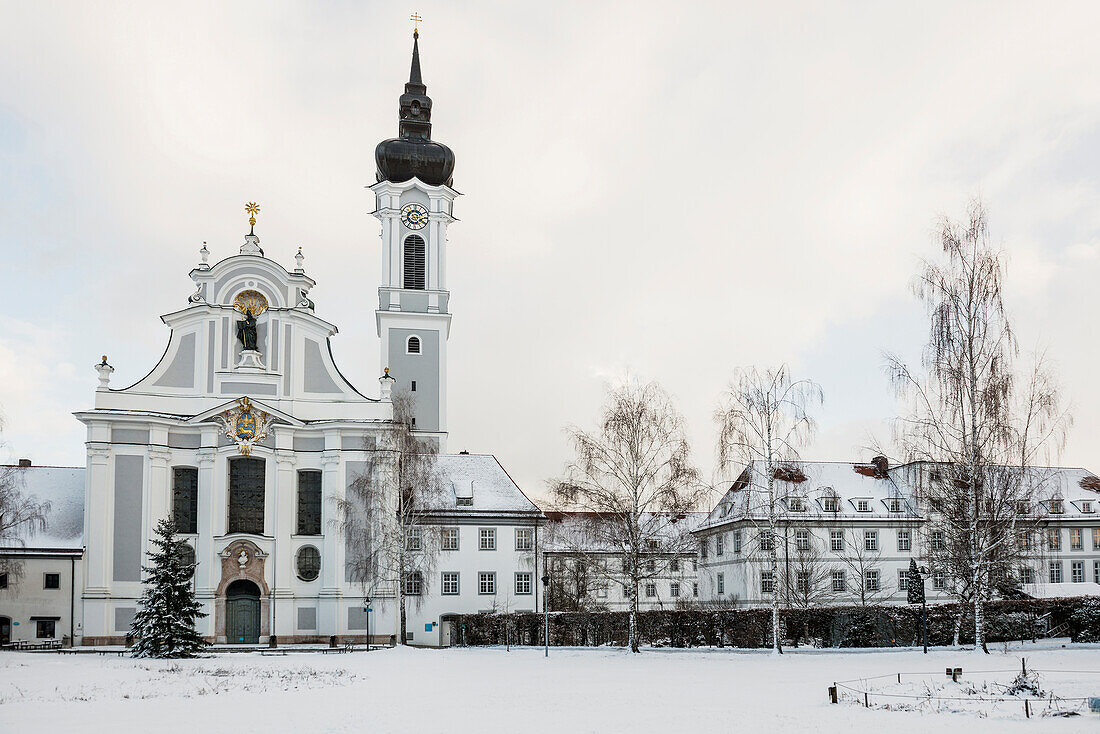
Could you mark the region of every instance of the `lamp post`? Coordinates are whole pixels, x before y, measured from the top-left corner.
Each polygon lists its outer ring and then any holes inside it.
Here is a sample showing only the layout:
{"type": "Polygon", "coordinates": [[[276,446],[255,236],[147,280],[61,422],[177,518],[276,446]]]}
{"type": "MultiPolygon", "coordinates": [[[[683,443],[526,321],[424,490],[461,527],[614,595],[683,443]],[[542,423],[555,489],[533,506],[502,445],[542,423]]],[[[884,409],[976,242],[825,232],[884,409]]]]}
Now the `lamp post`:
{"type": "Polygon", "coordinates": [[[372,610],[370,606],[371,602],[371,598],[368,596],[364,596],[364,612],[366,616],[367,646],[367,651],[369,652],[371,648],[371,637],[370,614],[372,610]]]}
{"type": "Polygon", "coordinates": [[[548,658],[549,640],[549,627],[548,606],[549,586],[550,578],[547,572],[541,578],[544,590],[543,604],[544,606],[544,657],[548,658]]]}

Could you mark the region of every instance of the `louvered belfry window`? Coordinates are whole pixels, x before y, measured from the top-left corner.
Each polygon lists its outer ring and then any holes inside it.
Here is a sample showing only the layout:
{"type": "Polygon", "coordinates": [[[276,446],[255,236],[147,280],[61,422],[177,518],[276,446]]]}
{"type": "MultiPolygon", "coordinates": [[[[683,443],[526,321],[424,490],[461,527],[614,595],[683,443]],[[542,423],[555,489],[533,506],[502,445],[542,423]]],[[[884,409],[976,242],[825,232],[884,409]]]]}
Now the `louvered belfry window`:
{"type": "Polygon", "coordinates": [[[424,239],[418,235],[411,235],[404,240],[404,289],[418,289],[422,290],[426,288],[426,249],[424,239]]]}
{"type": "Polygon", "coordinates": [[[265,481],[265,460],[253,457],[238,457],[230,460],[228,533],[246,533],[262,535],[264,531],[265,481]]]}

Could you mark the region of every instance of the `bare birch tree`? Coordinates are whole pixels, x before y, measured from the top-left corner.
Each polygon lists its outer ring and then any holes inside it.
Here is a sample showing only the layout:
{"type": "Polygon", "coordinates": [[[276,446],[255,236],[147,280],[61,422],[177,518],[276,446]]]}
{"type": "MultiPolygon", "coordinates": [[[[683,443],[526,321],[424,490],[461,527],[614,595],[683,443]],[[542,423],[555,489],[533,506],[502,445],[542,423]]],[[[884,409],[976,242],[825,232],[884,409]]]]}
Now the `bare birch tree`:
{"type": "Polygon", "coordinates": [[[444,496],[443,480],[438,467],[438,447],[434,442],[418,436],[412,431],[413,401],[408,391],[400,391],[392,395],[394,417],[389,446],[377,453],[389,455],[386,459],[378,458],[350,482],[345,497],[337,500],[339,528],[346,540],[348,569],[353,579],[360,583],[368,596],[394,596],[399,617],[399,644],[407,644],[407,604],[411,597],[417,606],[428,593],[441,543],[441,534],[433,521],[444,496]]]}
{"type": "Polygon", "coordinates": [[[645,384],[628,383],[610,390],[604,404],[598,429],[590,433],[575,427],[567,429],[576,454],[561,478],[551,483],[554,501],[560,510],[587,512],[582,528],[568,544],[572,555],[585,561],[587,572],[625,586],[629,604],[629,644],[632,652],[639,652],[637,621],[639,587],[643,582],[664,575],[672,562],[695,554],[695,542],[687,528],[680,530],[681,519],[705,497],[707,490],[692,462],[683,420],[666,391],[653,382],[645,384]],[[609,550],[621,559],[621,568],[604,561],[609,550]]]}
{"type": "Polygon", "coordinates": [[[771,597],[773,650],[782,654],[779,610],[781,601],[779,560],[777,548],[782,541],[780,530],[780,509],[776,485],[798,460],[799,451],[813,435],[815,423],[809,412],[811,406],[822,402],[822,392],[817,384],[809,380],[793,380],[787,366],[760,371],[755,368],[739,371],[724,394],[714,416],[719,428],[717,455],[719,469],[724,471],[736,465],[745,466],[750,497],[747,516],[763,513],[762,544],[773,585],[771,597]]]}
{"type": "Polygon", "coordinates": [[[864,606],[875,603],[891,595],[890,591],[882,577],[882,554],[878,530],[853,529],[847,530],[843,551],[840,555],[840,559],[845,567],[850,570],[855,578],[855,592],[860,604],[864,606]],[[874,577],[869,577],[869,573],[873,573],[874,577]]]}
{"type": "MultiPolygon", "coordinates": [[[[24,492],[22,477],[25,468],[13,466],[0,466],[0,548],[21,548],[25,543],[25,538],[46,530],[46,518],[50,510],[50,503],[40,502],[33,496],[29,496],[24,492]]],[[[10,583],[15,583],[22,577],[23,565],[13,554],[0,555],[0,573],[8,574],[10,583]]]]}
{"type": "Polygon", "coordinates": [[[1071,421],[1054,380],[1041,357],[1023,382],[1015,369],[1018,347],[1003,300],[1005,258],[990,242],[985,209],[977,199],[970,204],[966,223],[943,219],[936,234],[946,259],[942,262],[924,262],[912,289],[930,315],[930,335],[922,359],[923,373],[910,369],[899,357],[887,355],[889,373],[907,412],[896,422],[895,436],[907,459],[925,466],[919,485],[944,542],[929,551],[932,566],[953,577],[951,585],[973,604],[976,651],[986,650],[984,606],[1012,559],[1022,552],[1018,529],[1047,487],[1048,481],[1030,468],[1042,455],[1060,448],[1071,421]]]}

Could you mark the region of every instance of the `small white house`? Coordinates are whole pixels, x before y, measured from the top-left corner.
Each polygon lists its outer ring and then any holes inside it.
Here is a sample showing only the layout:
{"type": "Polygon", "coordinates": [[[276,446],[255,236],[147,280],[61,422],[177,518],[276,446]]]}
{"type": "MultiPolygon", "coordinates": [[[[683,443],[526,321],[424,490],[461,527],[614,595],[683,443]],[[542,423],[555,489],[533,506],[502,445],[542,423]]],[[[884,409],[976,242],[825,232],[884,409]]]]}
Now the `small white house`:
{"type": "Polygon", "coordinates": [[[31,528],[23,528],[17,538],[0,545],[0,644],[21,643],[39,644],[51,641],[79,644],[82,636],[81,611],[84,490],[84,468],[32,466],[30,460],[21,460],[18,466],[0,466],[4,478],[14,481],[24,495],[32,500],[49,504],[44,532],[31,532],[31,528]]]}

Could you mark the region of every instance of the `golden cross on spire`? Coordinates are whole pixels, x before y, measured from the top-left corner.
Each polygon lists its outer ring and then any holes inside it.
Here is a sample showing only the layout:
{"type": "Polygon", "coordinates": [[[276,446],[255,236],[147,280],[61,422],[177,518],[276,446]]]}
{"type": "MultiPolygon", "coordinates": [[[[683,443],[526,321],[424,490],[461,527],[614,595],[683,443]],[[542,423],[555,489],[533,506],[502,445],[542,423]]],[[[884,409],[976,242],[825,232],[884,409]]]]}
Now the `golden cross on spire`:
{"type": "Polygon", "coordinates": [[[410,15],[410,19],[414,24],[414,33],[418,33],[418,23],[422,22],[422,18],[419,14],[414,12],[414,13],[410,15]]]}
{"type": "Polygon", "coordinates": [[[256,214],[260,211],[258,204],[254,202],[249,202],[246,206],[246,212],[250,214],[249,221],[250,226],[254,229],[256,221],[256,214]]]}

